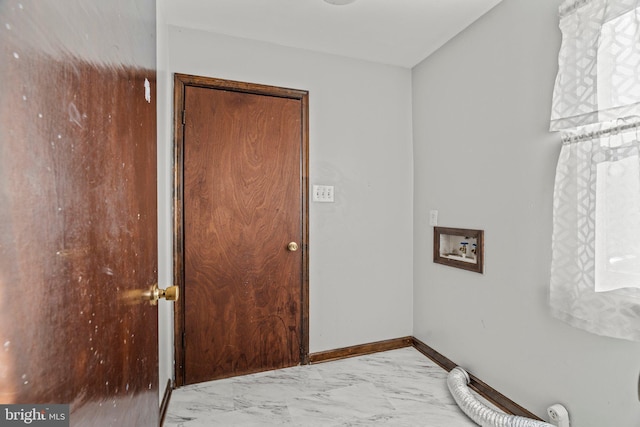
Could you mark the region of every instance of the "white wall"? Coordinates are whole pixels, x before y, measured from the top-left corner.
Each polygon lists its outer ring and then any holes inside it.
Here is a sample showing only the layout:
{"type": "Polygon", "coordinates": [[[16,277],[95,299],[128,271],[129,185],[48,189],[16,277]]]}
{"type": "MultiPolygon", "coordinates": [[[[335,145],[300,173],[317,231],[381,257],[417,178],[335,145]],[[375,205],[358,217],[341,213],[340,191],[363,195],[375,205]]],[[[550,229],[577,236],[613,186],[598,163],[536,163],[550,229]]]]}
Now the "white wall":
{"type": "Polygon", "coordinates": [[[637,385],[640,362],[640,344],[599,337],[570,327],[551,317],[547,303],[551,251],[553,181],[560,145],[559,135],[547,132],[560,38],[558,27],[558,0],[506,0],[413,70],[414,189],[414,335],[536,414],[546,417],[546,407],[558,401],[568,406],[575,427],[640,426],[640,404],[637,399],[637,385]],[[486,273],[482,275],[432,263],[432,230],[427,221],[430,209],[440,210],[439,226],[485,229],[486,273]],[[470,175],[456,172],[471,168],[475,171],[470,175]],[[465,208],[470,204],[476,207],[471,211],[465,208]]]}
{"type": "MultiPolygon", "coordinates": [[[[166,25],[166,0],[156,0],[157,40],[157,86],[156,97],[158,116],[157,136],[158,140],[157,160],[158,176],[158,279],[159,287],[163,289],[173,284],[172,267],[173,258],[172,239],[172,176],[170,172],[172,165],[172,155],[170,147],[171,136],[171,94],[170,82],[171,76],[168,70],[168,33],[166,25]]],[[[159,399],[161,403],[168,380],[173,378],[173,325],[172,320],[174,304],[161,299],[158,304],[159,348],[159,399]]]]}
{"type": "MultiPolygon", "coordinates": [[[[299,89],[310,91],[310,183],[335,185],[335,204],[310,204],[310,353],[404,336],[412,334],[412,302],[413,282],[412,199],[411,70],[192,30],[168,26],[168,51],[169,71],[299,89]]],[[[170,199],[171,164],[159,161],[159,180],[163,183],[160,210],[166,210],[170,199]]],[[[171,156],[171,117],[169,109],[161,119],[165,127],[159,143],[165,159],[171,156]]],[[[170,222],[164,221],[161,231],[160,263],[170,262],[170,222]]],[[[170,336],[172,325],[161,321],[163,336],[170,336]]],[[[172,96],[164,102],[171,109],[172,96]]]]}

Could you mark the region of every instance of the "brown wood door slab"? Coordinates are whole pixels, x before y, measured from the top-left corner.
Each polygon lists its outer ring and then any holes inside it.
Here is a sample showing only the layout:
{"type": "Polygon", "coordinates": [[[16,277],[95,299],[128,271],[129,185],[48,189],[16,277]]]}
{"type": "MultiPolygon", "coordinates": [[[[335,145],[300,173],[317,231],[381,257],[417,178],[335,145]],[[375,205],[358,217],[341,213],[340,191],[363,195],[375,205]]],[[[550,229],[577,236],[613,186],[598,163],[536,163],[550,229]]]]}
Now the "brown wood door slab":
{"type": "Polygon", "coordinates": [[[308,350],[306,335],[306,191],[305,171],[306,167],[306,93],[295,92],[294,97],[254,90],[250,86],[230,87],[203,86],[201,81],[196,84],[175,85],[182,95],[178,117],[184,111],[182,143],[182,224],[183,300],[178,326],[183,334],[182,365],[185,384],[296,365],[305,361],[308,350]],[[288,250],[290,241],[300,246],[298,251],[288,250]]]}
{"type": "Polygon", "coordinates": [[[1,2],[0,79],[3,88],[0,98],[0,404],[71,404],[70,425],[75,426],[158,426],[157,309],[144,300],[143,292],[157,280],[155,45],[155,1],[141,0],[131,9],[129,1],[99,1],[9,0],[1,2]],[[112,31],[125,31],[114,39],[112,31]],[[116,41],[126,39],[126,46],[116,41]]]}

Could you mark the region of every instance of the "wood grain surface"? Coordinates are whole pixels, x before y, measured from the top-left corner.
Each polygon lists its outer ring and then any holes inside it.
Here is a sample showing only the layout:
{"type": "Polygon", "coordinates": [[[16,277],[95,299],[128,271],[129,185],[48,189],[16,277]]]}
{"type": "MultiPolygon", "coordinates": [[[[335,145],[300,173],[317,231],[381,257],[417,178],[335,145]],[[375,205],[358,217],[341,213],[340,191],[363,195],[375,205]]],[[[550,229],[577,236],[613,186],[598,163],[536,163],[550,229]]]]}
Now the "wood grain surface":
{"type": "MultiPolygon", "coordinates": [[[[45,16],[49,26],[29,28],[45,6],[57,11],[52,2],[10,1],[0,3],[0,15],[11,30],[4,33],[1,45],[0,76],[3,85],[0,107],[0,383],[0,403],[45,404],[71,404],[71,426],[158,426],[158,376],[157,309],[144,300],[142,293],[157,281],[156,158],[156,98],[145,99],[145,84],[149,85],[149,94],[155,94],[155,70],[137,68],[134,64],[96,63],[69,56],[52,57],[50,52],[39,51],[27,42],[36,34],[49,38],[46,48],[70,51],[71,45],[58,46],[56,29],[72,21],[56,21],[56,17],[70,18],[91,11],[98,2],[87,0],[82,11],[62,10],[45,16]]],[[[155,34],[153,2],[141,1],[137,10],[144,18],[132,16],[132,32],[144,31],[146,38],[155,34]]],[[[122,1],[103,5],[114,13],[100,18],[109,29],[123,10],[122,1]]],[[[95,21],[95,31],[86,35],[88,39],[105,36],[95,21]]],[[[146,53],[153,58],[155,49],[146,53]]]]}
{"type": "Polygon", "coordinates": [[[184,283],[185,380],[187,384],[253,372],[295,365],[301,362],[302,251],[287,251],[287,244],[293,241],[301,245],[303,232],[302,214],[301,164],[302,121],[301,100],[234,91],[187,86],[184,93],[185,116],[184,139],[184,283]]]}

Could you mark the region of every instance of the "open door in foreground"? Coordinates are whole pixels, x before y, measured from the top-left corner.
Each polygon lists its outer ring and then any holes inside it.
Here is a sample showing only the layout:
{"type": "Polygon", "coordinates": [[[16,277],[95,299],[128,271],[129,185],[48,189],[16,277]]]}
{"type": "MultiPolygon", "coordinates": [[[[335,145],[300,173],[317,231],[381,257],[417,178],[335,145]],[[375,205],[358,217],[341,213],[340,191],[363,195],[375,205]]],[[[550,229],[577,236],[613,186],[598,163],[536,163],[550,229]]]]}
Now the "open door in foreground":
{"type": "Polygon", "coordinates": [[[157,309],[143,299],[157,279],[155,46],[155,0],[5,0],[0,3],[0,253],[0,404],[69,404],[71,426],[158,426],[157,309]]]}

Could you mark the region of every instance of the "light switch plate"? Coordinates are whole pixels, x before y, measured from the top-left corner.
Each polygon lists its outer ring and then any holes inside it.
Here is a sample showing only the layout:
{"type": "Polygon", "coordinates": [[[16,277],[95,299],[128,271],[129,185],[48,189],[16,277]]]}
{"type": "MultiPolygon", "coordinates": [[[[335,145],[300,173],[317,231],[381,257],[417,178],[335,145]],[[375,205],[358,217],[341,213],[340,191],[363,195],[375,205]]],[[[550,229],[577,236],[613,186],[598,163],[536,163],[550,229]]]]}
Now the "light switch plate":
{"type": "Polygon", "coordinates": [[[313,185],[313,194],[312,199],[314,202],[318,202],[333,203],[334,201],[334,186],[322,185],[313,185]]]}
{"type": "Polygon", "coordinates": [[[430,210],[429,217],[429,224],[432,226],[437,226],[438,222],[438,211],[436,210],[430,210]]]}

